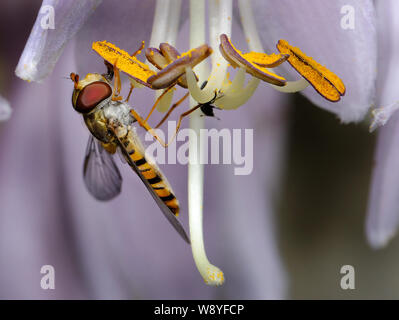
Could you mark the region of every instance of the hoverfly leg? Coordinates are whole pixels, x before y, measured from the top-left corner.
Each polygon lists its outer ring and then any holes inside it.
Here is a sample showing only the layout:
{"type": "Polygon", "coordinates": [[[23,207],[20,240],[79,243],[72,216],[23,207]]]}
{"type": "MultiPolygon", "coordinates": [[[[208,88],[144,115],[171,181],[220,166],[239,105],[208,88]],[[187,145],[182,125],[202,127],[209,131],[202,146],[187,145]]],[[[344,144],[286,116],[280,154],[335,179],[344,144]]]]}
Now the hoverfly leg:
{"type": "Polygon", "coordinates": [[[128,102],[132,93],[132,92],[134,88],[135,87],[131,84],[130,83],[130,88],[127,98],[126,97],[125,102],[128,102]]]}
{"type": "Polygon", "coordinates": [[[166,114],[161,120],[155,127],[155,128],[159,128],[166,120],[170,115],[174,109],[180,105],[189,95],[189,92],[187,92],[182,98],[172,105],[166,114]]]}
{"type": "Polygon", "coordinates": [[[133,109],[129,110],[134,119],[136,119],[139,125],[152,135],[164,148],[168,147],[173,141],[175,138],[180,127],[182,119],[190,114],[202,106],[199,104],[185,112],[180,115],[174,134],[168,143],[166,143],[157,135],[152,127],[133,109]]]}
{"type": "Polygon", "coordinates": [[[140,47],[132,54],[130,55],[133,57],[141,53],[141,51],[144,49],[145,43],[144,39],[141,43],[140,47]]]}
{"type": "Polygon", "coordinates": [[[207,103],[211,105],[212,104],[213,104],[218,97],[217,98],[218,94],[216,90],[215,89],[214,97],[207,103]]]}
{"type": "Polygon", "coordinates": [[[166,147],[171,144],[177,135],[178,132],[180,128],[181,123],[183,118],[189,115],[196,110],[201,107],[201,104],[199,104],[197,105],[185,112],[180,115],[179,118],[178,123],[177,123],[174,135],[172,137],[166,145],[165,147],[166,147]]]}
{"type": "Polygon", "coordinates": [[[175,84],[172,85],[166,89],[164,91],[156,100],[149,113],[145,120],[145,121],[149,121],[148,120],[158,104],[163,97],[172,89],[173,89],[173,88],[175,84]]]}
{"type": "Polygon", "coordinates": [[[114,65],[113,64],[114,82],[114,88],[112,96],[112,101],[118,101],[124,99],[120,96],[121,86],[121,82],[119,70],[116,66],[116,61],[114,65]]]}
{"type": "Polygon", "coordinates": [[[167,146],[167,144],[155,133],[153,128],[133,109],[131,109],[130,112],[135,122],[137,121],[139,125],[152,135],[162,146],[166,148],[167,146]]]}

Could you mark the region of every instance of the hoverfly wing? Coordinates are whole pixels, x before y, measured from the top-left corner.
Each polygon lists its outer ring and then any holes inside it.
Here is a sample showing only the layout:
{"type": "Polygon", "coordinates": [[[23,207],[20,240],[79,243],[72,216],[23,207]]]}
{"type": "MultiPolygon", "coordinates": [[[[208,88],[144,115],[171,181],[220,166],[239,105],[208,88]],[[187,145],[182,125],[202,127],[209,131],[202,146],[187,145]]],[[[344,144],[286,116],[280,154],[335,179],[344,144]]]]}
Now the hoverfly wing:
{"type": "MultiPolygon", "coordinates": [[[[129,154],[124,145],[120,140],[114,132],[114,135],[122,153],[125,157],[125,158],[128,163],[139,177],[146,187],[166,218],[183,239],[185,241],[190,245],[190,241],[188,236],[182,225],[168,206],[162,201],[158,195],[151,186],[147,179],[143,175],[138,168],[134,161],[131,159],[129,154]]],[[[164,176],[160,172],[158,167],[157,169],[162,176],[164,176]]],[[[135,148],[139,147],[137,144],[135,148]]],[[[139,150],[144,153],[143,150],[139,150]]]]}
{"type": "Polygon", "coordinates": [[[93,136],[90,136],[88,141],[83,169],[84,182],[89,192],[98,200],[106,201],[110,200],[119,194],[121,190],[122,180],[121,174],[112,157],[93,136]]]}

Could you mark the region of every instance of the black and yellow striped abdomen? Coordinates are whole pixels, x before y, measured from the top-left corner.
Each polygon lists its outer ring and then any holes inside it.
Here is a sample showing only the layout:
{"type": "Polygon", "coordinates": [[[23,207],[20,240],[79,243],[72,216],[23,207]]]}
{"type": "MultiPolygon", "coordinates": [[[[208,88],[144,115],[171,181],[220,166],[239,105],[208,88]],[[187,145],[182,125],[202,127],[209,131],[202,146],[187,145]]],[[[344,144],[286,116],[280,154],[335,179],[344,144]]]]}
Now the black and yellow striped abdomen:
{"type": "Polygon", "coordinates": [[[132,140],[127,137],[121,140],[125,148],[128,153],[130,158],[134,163],[142,175],[148,182],[154,191],[165,204],[173,213],[177,217],[179,213],[179,203],[168,184],[162,176],[154,166],[154,165],[148,162],[140,148],[137,148],[132,140]]]}

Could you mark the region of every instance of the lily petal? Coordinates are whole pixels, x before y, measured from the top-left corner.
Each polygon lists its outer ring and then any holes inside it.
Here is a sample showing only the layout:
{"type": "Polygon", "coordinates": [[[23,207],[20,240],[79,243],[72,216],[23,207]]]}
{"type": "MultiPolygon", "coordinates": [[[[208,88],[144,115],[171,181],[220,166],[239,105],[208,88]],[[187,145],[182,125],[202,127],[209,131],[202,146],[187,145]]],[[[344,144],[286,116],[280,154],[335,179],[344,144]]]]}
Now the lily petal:
{"type": "Polygon", "coordinates": [[[366,225],[366,232],[367,238],[371,246],[375,248],[380,248],[386,245],[396,232],[399,222],[399,173],[397,166],[399,159],[399,151],[397,147],[399,144],[399,113],[395,113],[390,120],[379,132],[376,152],[375,157],[375,166],[373,171],[366,225]]]}
{"type": "Polygon", "coordinates": [[[84,24],[88,18],[94,11],[101,2],[101,0],[94,0],[82,1],[76,0],[70,1],[44,0],[40,9],[36,20],[28,40],[26,44],[15,71],[16,75],[24,80],[39,82],[48,76],[52,71],[66,44],[84,24]],[[47,24],[47,19],[53,19],[55,25],[47,24]]]}
{"type": "MultiPolygon", "coordinates": [[[[377,146],[375,156],[375,165],[372,177],[366,224],[366,232],[367,238],[371,246],[375,248],[380,248],[386,245],[396,232],[399,224],[399,174],[397,167],[399,160],[399,113],[395,112],[384,126],[378,130],[378,135],[377,146]]],[[[382,53],[379,57],[379,71],[377,85],[378,83],[377,91],[379,96],[378,105],[389,106],[394,106],[394,102],[398,100],[397,82],[396,82],[399,71],[399,64],[397,58],[399,51],[399,42],[396,35],[399,31],[399,5],[398,1],[392,0],[376,2],[376,6],[378,18],[379,46],[382,53]]]]}
{"type": "MultiPolygon", "coordinates": [[[[123,1],[123,5],[121,4],[115,5],[115,1],[104,1],[87,21],[84,27],[76,36],[75,57],[77,65],[77,72],[80,74],[93,72],[94,69],[101,73],[104,69],[103,61],[90,49],[93,42],[98,41],[106,40],[127,51],[131,54],[137,49],[142,40],[149,45],[154,14],[155,2],[154,0],[141,1],[137,0],[131,1],[123,1]]],[[[144,54],[136,57],[141,61],[145,60],[144,54]]]]}
{"type": "Polygon", "coordinates": [[[0,121],[5,121],[9,119],[11,115],[12,111],[12,110],[9,103],[6,99],[1,96],[0,97],[0,121]]]}
{"type": "MultiPolygon", "coordinates": [[[[339,75],[347,87],[347,95],[337,103],[331,103],[323,99],[311,88],[307,88],[303,92],[311,101],[320,107],[335,113],[344,122],[361,121],[366,114],[374,99],[377,55],[375,16],[373,1],[369,0],[339,0],[335,1],[299,0],[294,1],[288,0],[275,1],[269,0],[253,0],[253,10],[260,37],[266,51],[272,52],[279,39],[285,39],[299,47],[307,54],[339,75]],[[343,9],[353,7],[354,19],[354,29],[345,28],[345,23],[348,13],[343,9]]],[[[297,74],[286,64],[282,64],[282,69],[287,72],[287,79],[297,79],[297,74]]]]}
{"type": "Polygon", "coordinates": [[[207,169],[205,179],[210,180],[205,186],[205,196],[208,202],[216,202],[220,207],[211,211],[206,209],[208,220],[217,215],[222,228],[218,230],[214,223],[206,227],[212,234],[217,233],[212,243],[219,243],[216,252],[220,253],[221,264],[217,261],[223,269],[226,275],[226,281],[222,288],[225,296],[231,299],[281,299],[285,297],[287,292],[287,280],[285,276],[285,269],[278,252],[275,248],[276,242],[276,231],[274,224],[276,217],[276,199],[280,193],[280,181],[285,155],[288,110],[286,102],[289,97],[270,88],[266,88],[255,92],[254,96],[249,100],[244,108],[240,108],[232,112],[226,111],[221,111],[217,114],[223,117],[223,121],[217,121],[211,126],[215,126],[220,130],[225,128],[227,122],[230,128],[254,129],[254,155],[253,172],[249,175],[234,175],[232,166],[211,166],[207,169]],[[220,200],[214,201],[212,192],[209,188],[217,190],[223,190],[220,200]]]}

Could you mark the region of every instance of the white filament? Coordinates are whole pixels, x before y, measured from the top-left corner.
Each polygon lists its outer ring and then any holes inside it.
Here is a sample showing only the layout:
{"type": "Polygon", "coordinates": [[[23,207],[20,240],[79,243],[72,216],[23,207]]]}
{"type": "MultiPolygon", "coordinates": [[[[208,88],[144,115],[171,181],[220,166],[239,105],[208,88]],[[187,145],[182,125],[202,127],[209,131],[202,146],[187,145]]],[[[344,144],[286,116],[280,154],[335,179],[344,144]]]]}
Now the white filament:
{"type": "Polygon", "coordinates": [[[232,23],[232,0],[209,0],[209,25],[210,43],[213,50],[212,59],[212,68],[210,76],[208,78],[208,83],[204,90],[199,89],[203,81],[196,82],[191,76],[191,82],[188,78],[188,85],[190,93],[195,100],[200,103],[204,103],[213,99],[216,91],[217,93],[221,89],[225,80],[228,63],[222,56],[219,50],[219,41],[220,35],[224,33],[230,36],[232,23]]]}
{"type": "MultiPolygon", "coordinates": [[[[188,166],[188,197],[189,219],[191,246],[194,260],[199,271],[205,282],[209,285],[221,285],[224,281],[224,276],[222,271],[217,267],[211,264],[206,255],[203,237],[203,187],[204,169],[202,164],[200,164],[200,155],[196,141],[197,141],[200,134],[200,129],[204,129],[204,117],[200,117],[199,112],[195,112],[190,115],[190,125],[189,146],[190,162],[188,166]]],[[[197,47],[205,42],[205,0],[190,0],[190,47],[197,47]]],[[[206,65],[203,63],[195,67],[195,71],[199,78],[200,82],[206,79],[206,65]]],[[[190,98],[190,107],[194,106],[198,103],[192,98],[190,98]]],[[[189,72],[186,77],[189,78],[189,72]]]]}
{"type": "MultiPolygon", "coordinates": [[[[149,47],[159,47],[159,43],[166,42],[174,46],[176,41],[180,19],[181,0],[157,0],[156,5],[151,37],[149,47]]],[[[157,110],[161,112],[166,112],[170,106],[173,98],[174,90],[171,90],[162,97],[157,106],[157,110]]],[[[163,93],[165,89],[156,90],[155,95],[155,101],[163,93]]],[[[147,61],[147,63],[153,71],[158,71],[152,64],[147,61]]]]}

